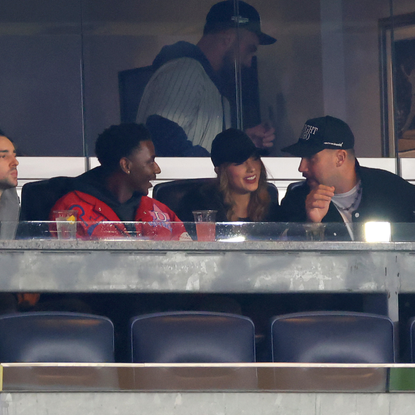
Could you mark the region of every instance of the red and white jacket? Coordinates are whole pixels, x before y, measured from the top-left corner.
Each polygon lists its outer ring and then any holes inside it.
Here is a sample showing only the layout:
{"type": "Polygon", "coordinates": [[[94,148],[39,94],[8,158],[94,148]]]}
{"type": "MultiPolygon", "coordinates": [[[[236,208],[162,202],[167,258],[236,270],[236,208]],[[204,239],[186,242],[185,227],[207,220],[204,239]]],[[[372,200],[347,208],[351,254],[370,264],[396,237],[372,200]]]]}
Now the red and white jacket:
{"type": "MultiPolygon", "coordinates": [[[[50,220],[55,221],[54,211],[65,210],[73,210],[77,211],[77,237],[84,239],[106,239],[131,237],[131,235],[114,211],[105,203],[93,196],[80,191],[72,191],[57,201],[51,211],[50,220]]],[[[174,212],[161,202],[146,196],[142,196],[138,207],[135,216],[136,237],[152,240],[191,240],[183,224],[174,212]]]]}

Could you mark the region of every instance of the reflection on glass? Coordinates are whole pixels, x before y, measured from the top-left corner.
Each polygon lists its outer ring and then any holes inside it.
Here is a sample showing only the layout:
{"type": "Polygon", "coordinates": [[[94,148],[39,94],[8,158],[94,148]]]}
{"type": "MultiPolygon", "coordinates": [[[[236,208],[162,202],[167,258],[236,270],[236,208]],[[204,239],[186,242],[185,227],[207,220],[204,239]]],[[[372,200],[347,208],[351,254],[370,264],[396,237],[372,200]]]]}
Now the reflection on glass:
{"type": "Polygon", "coordinates": [[[187,241],[191,240],[186,231],[182,222],[161,221],[143,222],[137,222],[105,221],[88,223],[85,221],[69,222],[71,233],[74,226],[76,230],[75,236],[65,234],[66,237],[61,237],[61,231],[58,218],[56,221],[20,222],[17,230],[18,239],[26,239],[37,238],[41,239],[56,238],[60,240],[69,240],[73,239],[88,240],[139,240],[143,241],[147,240],[162,241],[174,240],[187,241]],[[94,229],[93,234],[85,231],[89,229],[94,229]]]}
{"type": "MultiPolygon", "coordinates": [[[[219,222],[215,224],[216,242],[244,242],[257,241],[280,242],[304,242],[308,241],[323,242],[352,242],[348,232],[343,224],[333,223],[324,223],[322,227],[318,229],[318,236],[310,237],[304,223],[266,222],[219,222]]],[[[103,232],[98,236],[88,237],[87,235],[78,233],[77,240],[116,240],[163,241],[175,240],[190,241],[190,238],[181,239],[177,236],[184,226],[194,241],[197,241],[196,224],[192,222],[169,222],[169,231],[162,234],[157,233],[155,229],[156,222],[147,223],[143,222],[102,222],[103,232]],[[120,228],[129,230],[129,232],[119,233],[120,228]]],[[[31,221],[18,223],[17,239],[57,239],[56,223],[52,221],[31,221]]],[[[406,223],[391,224],[391,238],[393,242],[415,241],[415,225],[406,223]]],[[[354,234],[360,236],[353,241],[365,242],[365,224],[355,224],[353,228],[354,234]]],[[[380,228],[378,222],[375,227],[378,232],[380,228]]],[[[161,222],[158,226],[165,226],[161,222]]],[[[81,222],[77,222],[78,227],[81,222]]]]}
{"type": "Polygon", "coordinates": [[[386,222],[368,222],[364,224],[365,242],[389,242],[391,239],[391,227],[390,223],[386,222]]]}

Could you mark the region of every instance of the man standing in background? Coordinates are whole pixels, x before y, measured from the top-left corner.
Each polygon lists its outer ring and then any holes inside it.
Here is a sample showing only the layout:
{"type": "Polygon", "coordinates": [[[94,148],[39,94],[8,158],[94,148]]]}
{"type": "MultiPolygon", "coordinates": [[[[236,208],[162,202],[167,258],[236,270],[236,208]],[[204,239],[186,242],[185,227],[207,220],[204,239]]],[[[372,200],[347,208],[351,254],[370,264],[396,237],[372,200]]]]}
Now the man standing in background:
{"type": "MultiPolygon", "coordinates": [[[[229,73],[235,71],[235,61],[243,67],[250,67],[258,45],[269,45],[275,43],[276,39],[261,32],[260,17],[256,9],[243,1],[239,1],[239,10],[236,16],[233,0],[226,0],[212,6],[207,16],[203,36],[196,46],[184,41],[169,46],[165,46],[153,62],[154,73],[146,87],[138,109],[137,123],[146,123],[152,135],[158,156],[208,156],[214,136],[230,127],[230,108],[228,100],[224,95],[223,78],[229,78],[229,73]]],[[[259,148],[273,147],[274,129],[265,124],[261,124],[246,130],[247,134],[259,148]]]]}

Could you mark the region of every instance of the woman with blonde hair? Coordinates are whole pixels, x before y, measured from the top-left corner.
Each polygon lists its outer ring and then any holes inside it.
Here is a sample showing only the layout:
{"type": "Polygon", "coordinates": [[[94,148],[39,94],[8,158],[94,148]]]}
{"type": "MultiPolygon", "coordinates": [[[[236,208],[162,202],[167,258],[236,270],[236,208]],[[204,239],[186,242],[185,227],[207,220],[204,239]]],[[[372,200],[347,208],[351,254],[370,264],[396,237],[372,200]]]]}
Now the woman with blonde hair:
{"type": "Polygon", "coordinates": [[[251,222],[257,222],[282,221],[279,204],[272,201],[268,189],[266,169],[260,157],[265,150],[257,148],[245,133],[236,129],[229,129],[217,135],[212,143],[211,158],[217,175],[217,179],[186,195],[182,200],[181,207],[177,213],[182,221],[193,221],[192,211],[199,210],[217,210],[216,222],[232,222],[236,221],[251,222]]]}

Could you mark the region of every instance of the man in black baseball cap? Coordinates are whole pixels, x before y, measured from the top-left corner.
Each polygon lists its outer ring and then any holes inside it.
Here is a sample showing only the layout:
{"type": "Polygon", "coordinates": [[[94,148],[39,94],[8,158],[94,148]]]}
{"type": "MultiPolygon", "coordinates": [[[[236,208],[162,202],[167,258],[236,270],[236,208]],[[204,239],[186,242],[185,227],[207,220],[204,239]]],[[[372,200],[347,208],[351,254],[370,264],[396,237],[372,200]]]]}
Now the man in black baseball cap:
{"type": "Polygon", "coordinates": [[[238,27],[255,33],[258,37],[260,45],[269,45],[276,42],[275,38],[263,33],[261,29],[261,22],[260,15],[254,7],[242,1],[238,1],[236,5],[237,10],[235,10],[235,5],[233,1],[225,0],[212,6],[206,18],[206,23],[204,29],[204,34],[210,33],[219,29],[225,29],[238,27]]]}
{"type": "Polygon", "coordinates": [[[343,121],[337,118],[329,116],[311,119],[306,121],[299,138],[298,142],[290,146],[283,148],[282,151],[287,152],[298,157],[309,157],[325,149],[344,149],[346,150],[354,148],[354,136],[349,126],[343,121]]]}
{"type": "Polygon", "coordinates": [[[290,187],[281,203],[283,209],[290,222],[344,222],[346,231],[337,235],[340,239],[356,239],[360,238],[351,225],[355,222],[382,221],[387,222],[415,222],[415,187],[400,177],[384,170],[361,167],[355,157],[354,146],[354,136],[349,126],[343,121],[334,117],[327,116],[307,120],[296,143],[281,150],[301,158],[299,169],[306,180],[290,187]]]}
{"type": "MultiPolygon", "coordinates": [[[[228,89],[235,80],[235,63],[242,67],[250,67],[259,45],[270,45],[276,42],[275,38],[262,32],[260,15],[254,7],[242,1],[225,0],[213,5],[207,15],[202,37],[196,45],[181,41],[173,45],[165,46],[156,57],[152,65],[153,74],[145,89],[138,109],[137,122],[146,124],[152,135],[158,156],[209,156],[213,139],[217,134],[231,127],[231,114],[228,89]]],[[[273,146],[274,134],[275,130],[266,123],[262,123],[245,131],[257,147],[268,148],[273,146]]]]}

